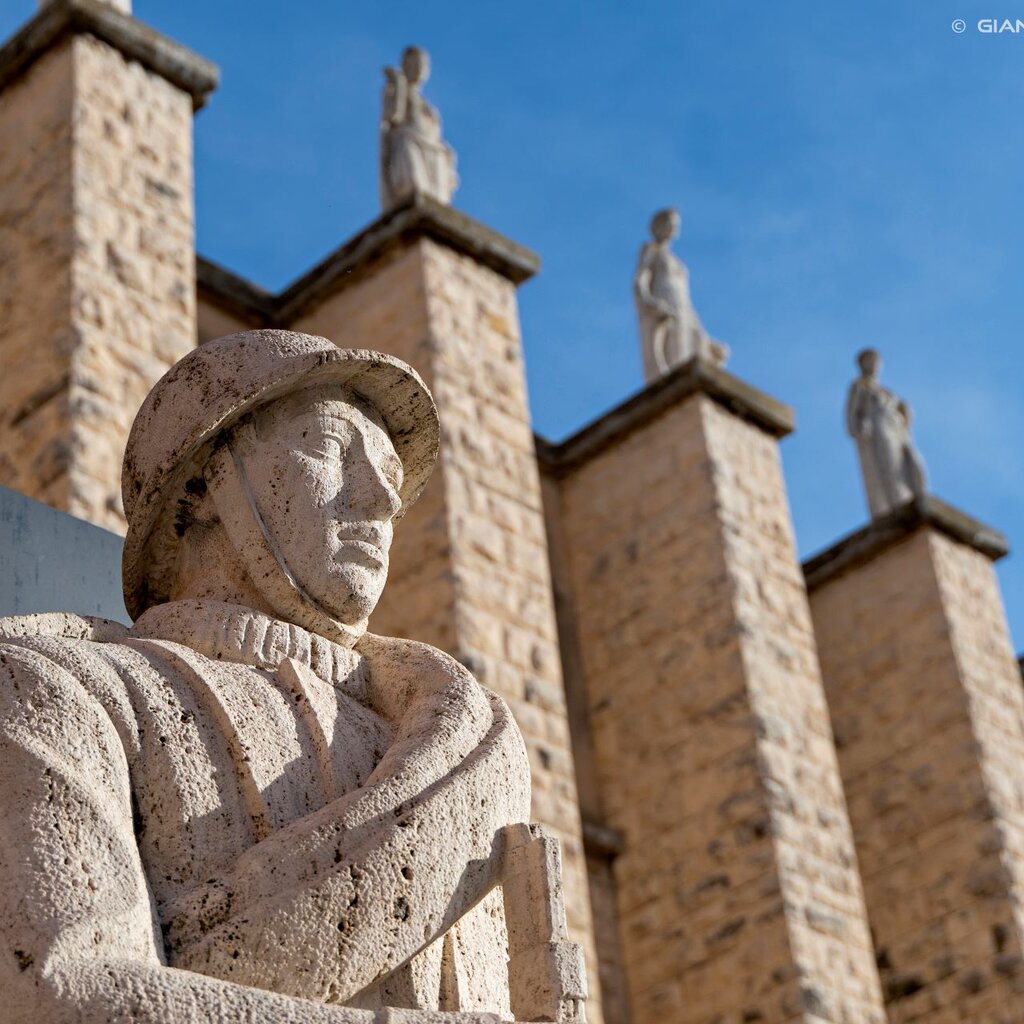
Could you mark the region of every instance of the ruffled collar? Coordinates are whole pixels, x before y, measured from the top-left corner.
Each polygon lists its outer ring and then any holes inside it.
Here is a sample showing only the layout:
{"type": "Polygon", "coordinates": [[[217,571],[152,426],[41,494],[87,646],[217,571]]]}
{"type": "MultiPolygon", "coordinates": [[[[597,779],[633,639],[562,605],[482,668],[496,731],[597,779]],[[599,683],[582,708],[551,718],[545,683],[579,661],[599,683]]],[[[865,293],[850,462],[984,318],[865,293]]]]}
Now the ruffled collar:
{"type": "Polygon", "coordinates": [[[365,661],[358,652],[314,634],[303,628],[247,607],[209,600],[190,599],[164,603],[149,608],[134,623],[129,635],[139,639],[156,639],[179,643],[213,659],[240,663],[274,671],[286,659],[293,659],[307,666],[320,678],[336,686],[353,687],[353,673],[363,674],[366,670],[365,661]]]}

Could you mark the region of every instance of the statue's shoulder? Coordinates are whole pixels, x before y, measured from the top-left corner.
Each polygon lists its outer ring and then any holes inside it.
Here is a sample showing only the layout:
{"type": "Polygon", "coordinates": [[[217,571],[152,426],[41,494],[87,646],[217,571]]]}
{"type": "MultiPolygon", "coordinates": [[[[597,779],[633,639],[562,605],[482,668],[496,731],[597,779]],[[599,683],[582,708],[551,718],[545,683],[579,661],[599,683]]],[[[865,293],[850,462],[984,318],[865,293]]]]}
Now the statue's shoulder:
{"type": "Polygon", "coordinates": [[[20,667],[20,671],[32,674],[48,674],[55,666],[67,670],[77,678],[95,674],[95,669],[105,663],[101,653],[128,636],[128,627],[111,620],[71,613],[52,612],[0,618],[0,661],[20,667]]]}
{"type": "Polygon", "coordinates": [[[365,634],[355,648],[367,661],[372,706],[390,722],[404,721],[403,728],[421,728],[428,732],[440,729],[444,721],[473,721],[488,724],[503,705],[501,699],[480,683],[468,667],[448,654],[428,644],[405,639],[365,634]]]}
{"type": "Polygon", "coordinates": [[[851,403],[859,403],[870,402],[878,397],[878,390],[869,382],[860,377],[856,377],[851,383],[848,392],[848,398],[851,403]]]}
{"type": "Polygon", "coordinates": [[[0,642],[39,638],[66,640],[89,641],[100,643],[116,642],[127,636],[130,630],[122,624],[105,618],[60,612],[49,612],[16,616],[0,617],[0,642]]]}
{"type": "Polygon", "coordinates": [[[87,707],[113,707],[126,702],[123,683],[106,653],[119,650],[118,643],[128,635],[127,627],[110,619],[56,612],[0,618],[0,700],[12,698],[26,683],[40,699],[57,702],[73,716],[80,714],[87,707]]]}
{"type": "Polygon", "coordinates": [[[419,641],[367,633],[362,637],[357,645],[358,652],[363,655],[370,664],[371,672],[383,670],[406,677],[423,679],[425,675],[433,680],[455,679],[475,681],[473,674],[460,662],[440,649],[419,641]]]}
{"type": "MultiPolygon", "coordinates": [[[[0,618],[0,734],[9,737],[17,732],[16,744],[21,744],[27,731],[47,738],[47,745],[74,770],[83,749],[91,749],[103,734],[113,742],[115,733],[127,757],[138,755],[141,733],[131,695],[133,674],[138,670],[123,656],[131,650],[121,642],[130,635],[127,627],[111,620],[68,613],[48,613],[0,618]]],[[[103,747],[109,754],[114,747],[103,747]]]]}

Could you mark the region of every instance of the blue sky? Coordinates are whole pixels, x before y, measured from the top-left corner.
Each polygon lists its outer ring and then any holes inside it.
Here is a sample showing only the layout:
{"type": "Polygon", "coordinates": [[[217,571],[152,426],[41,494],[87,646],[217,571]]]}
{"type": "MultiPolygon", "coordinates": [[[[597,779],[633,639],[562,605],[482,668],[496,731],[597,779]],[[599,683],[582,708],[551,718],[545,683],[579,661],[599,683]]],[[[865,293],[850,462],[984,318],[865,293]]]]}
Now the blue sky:
{"type": "MultiPolygon", "coordinates": [[[[1024,34],[980,35],[976,19],[1024,14],[988,0],[844,3],[612,2],[306,2],[301,4],[136,0],[136,15],[220,64],[223,83],[195,124],[199,251],[267,287],[281,287],[377,215],[377,119],[382,69],[411,41],[430,49],[435,69],[426,94],[442,110],[447,137],[458,151],[462,183],[455,205],[541,253],[545,267],[520,295],[532,407],[537,430],[557,440],[638,389],[642,377],[629,281],[649,215],[659,205],[678,204],[685,224],[677,250],[690,267],[695,305],[709,330],[732,347],[731,371],[796,408],[799,431],[782,446],[800,552],[809,555],[864,522],[865,512],[853,447],[842,431],[841,409],[856,350],[871,343],[886,355],[885,381],[909,400],[935,493],[1024,543],[1024,392],[1022,253],[1024,246],[1024,139],[1019,126],[1024,90],[1024,34]],[[955,17],[967,21],[966,33],[952,32],[955,17]]],[[[1016,642],[1024,646],[1024,568],[1012,554],[999,569],[1016,642]]],[[[0,29],[6,35],[31,14],[32,4],[2,0],[0,29]]]]}

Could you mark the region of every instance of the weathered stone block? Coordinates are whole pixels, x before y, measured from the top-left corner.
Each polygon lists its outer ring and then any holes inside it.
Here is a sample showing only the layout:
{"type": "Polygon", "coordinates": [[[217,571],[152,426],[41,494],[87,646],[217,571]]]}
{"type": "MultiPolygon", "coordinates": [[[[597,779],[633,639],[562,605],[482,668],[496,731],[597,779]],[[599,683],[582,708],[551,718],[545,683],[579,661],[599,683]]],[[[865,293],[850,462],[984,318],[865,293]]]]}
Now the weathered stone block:
{"type": "Polygon", "coordinates": [[[1024,749],[1024,697],[990,560],[1004,550],[996,534],[933,499],[920,506],[901,509],[808,562],[812,611],[869,914],[890,1021],[1007,1020],[1021,1010],[1021,893],[1024,889],[1022,808],[1024,749]]]}
{"type": "Polygon", "coordinates": [[[625,840],[613,862],[619,937],[632,1021],[815,1020],[882,1021],[882,1004],[801,574],[796,558],[775,438],[786,430],[784,410],[718,370],[698,364],[678,371],[546,455],[552,479],[556,582],[569,667],[569,704],[585,703],[583,727],[573,718],[576,747],[590,745],[598,792],[588,799],[625,840]]]}

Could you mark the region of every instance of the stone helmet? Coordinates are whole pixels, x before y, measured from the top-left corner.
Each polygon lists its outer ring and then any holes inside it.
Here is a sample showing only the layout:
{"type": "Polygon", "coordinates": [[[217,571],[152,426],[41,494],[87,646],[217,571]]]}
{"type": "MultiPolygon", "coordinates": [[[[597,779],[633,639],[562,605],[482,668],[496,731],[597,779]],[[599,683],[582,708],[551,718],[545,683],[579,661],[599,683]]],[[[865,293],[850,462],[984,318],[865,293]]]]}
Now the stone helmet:
{"type": "Polygon", "coordinates": [[[205,463],[233,426],[253,409],[314,384],[336,383],[340,391],[364,399],[380,414],[403,466],[400,517],[416,499],[432,472],[439,445],[439,423],[431,394],[417,372],[396,357],[368,350],[341,349],[325,338],[281,330],[252,330],[216,339],[189,352],[155,384],[136,415],[127,443],[122,472],[122,498],[128,525],[122,562],[122,574],[126,608],[134,619],[149,607],[169,599],[180,542],[176,514],[202,480],[205,463]]]}

